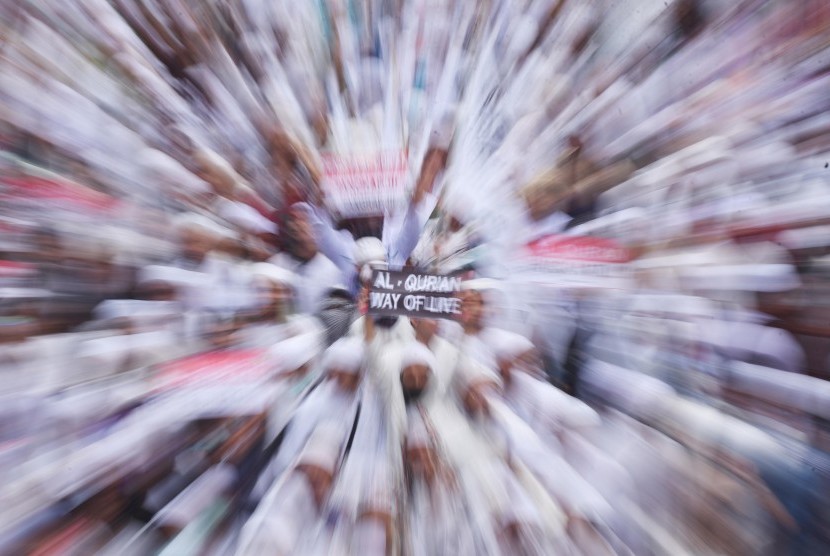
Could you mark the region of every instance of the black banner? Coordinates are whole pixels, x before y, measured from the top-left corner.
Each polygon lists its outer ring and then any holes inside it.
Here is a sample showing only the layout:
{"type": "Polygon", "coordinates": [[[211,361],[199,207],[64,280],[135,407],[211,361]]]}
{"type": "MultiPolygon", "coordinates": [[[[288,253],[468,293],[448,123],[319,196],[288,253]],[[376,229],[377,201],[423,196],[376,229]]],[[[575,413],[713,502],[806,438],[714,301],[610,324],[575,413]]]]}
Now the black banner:
{"type": "Polygon", "coordinates": [[[462,280],[461,275],[439,275],[413,270],[394,271],[374,270],[369,290],[368,309],[369,314],[385,316],[403,316],[419,318],[436,318],[455,319],[460,315],[461,301],[459,296],[462,280]]]}

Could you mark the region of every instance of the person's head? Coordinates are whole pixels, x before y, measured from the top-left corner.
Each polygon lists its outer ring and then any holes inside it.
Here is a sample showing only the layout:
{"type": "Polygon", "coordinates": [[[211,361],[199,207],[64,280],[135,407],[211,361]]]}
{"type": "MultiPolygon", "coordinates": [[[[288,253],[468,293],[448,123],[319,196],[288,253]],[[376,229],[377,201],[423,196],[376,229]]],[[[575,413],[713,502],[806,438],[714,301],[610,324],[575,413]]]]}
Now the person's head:
{"type": "Polygon", "coordinates": [[[271,350],[278,362],[278,377],[300,378],[304,377],[312,367],[321,351],[321,339],[317,333],[313,331],[293,336],[274,345],[271,350]]]}
{"type": "Polygon", "coordinates": [[[323,507],[328,497],[334,478],[339,458],[341,445],[344,439],[341,428],[335,423],[326,423],[316,428],[307,442],[298,460],[296,469],[307,481],[314,498],[315,504],[319,510],[323,507]]]}
{"type": "Polygon", "coordinates": [[[485,308],[484,297],[482,291],[475,289],[467,289],[461,293],[461,312],[460,321],[465,330],[473,330],[480,329],[483,325],[483,320],[485,308]]]}
{"type": "Polygon", "coordinates": [[[143,268],[138,272],[136,279],[136,290],[139,298],[150,301],[173,301],[177,300],[180,285],[185,282],[188,275],[187,272],[174,267],[151,265],[143,268]]]}
{"type": "Polygon", "coordinates": [[[33,254],[39,259],[45,261],[57,261],[61,259],[63,255],[63,249],[60,236],[56,231],[50,228],[40,228],[34,232],[33,241],[35,249],[33,254]]]}
{"type": "Polygon", "coordinates": [[[271,318],[279,318],[285,316],[290,310],[293,293],[293,287],[295,276],[289,271],[268,263],[257,263],[251,266],[255,279],[255,284],[258,292],[260,304],[266,317],[271,318]]]}
{"type": "Polygon", "coordinates": [[[244,260],[247,255],[247,250],[243,241],[238,237],[227,236],[227,237],[220,237],[216,244],[216,250],[227,255],[233,259],[244,260]]]}
{"type": "Polygon", "coordinates": [[[489,404],[486,396],[491,392],[497,389],[497,382],[490,379],[482,378],[473,381],[464,389],[462,402],[465,409],[471,416],[477,417],[489,414],[489,404]]]}
{"type": "Polygon", "coordinates": [[[365,347],[363,343],[359,338],[349,337],[338,340],[329,347],[323,357],[323,367],[328,374],[329,380],[333,381],[342,392],[355,392],[360,384],[365,347]]]}
{"type": "Polygon", "coordinates": [[[370,555],[384,555],[390,553],[391,539],[393,538],[394,522],[390,513],[376,510],[366,509],[360,512],[354,528],[353,545],[352,553],[370,555]]]}
{"type": "Polygon", "coordinates": [[[375,268],[387,268],[387,259],[386,250],[381,240],[375,237],[367,236],[359,239],[355,242],[353,254],[354,263],[361,283],[366,284],[371,278],[371,271],[375,268]]]}
{"type": "Polygon", "coordinates": [[[428,345],[437,332],[438,326],[438,319],[420,318],[412,318],[410,321],[412,326],[415,331],[417,341],[423,344],[428,345]]]}
{"type": "Polygon", "coordinates": [[[303,261],[307,261],[313,258],[318,252],[318,247],[308,215],[304,209],[298,205],[294,205],[289,210],[285,223],[285,239],[286,243],[285,248],[292,256],[303,261]]]}
{"type": "Polygon", "coordinates": [[[422,397],[428,385],[436,364],[434,356],[428,347],[420,343],[414,342],[405,347],[402,354],[400,376],[400,381],[405,403],[417,403],[422,397]]]}
{"type": "Polygon", "coordinates": [[[528,370],[532,369],[535,362],[533,343],[522,335],[507,331],[503,331],[495,338],[493,347],[496,357],[498,369],[502,379],[506,382],[510,381],[512,373],[516,370],[528,370]]]}
{"type": "Polygon", "coordinates": [[[498,376],[488,369],[469,361],[456,372],[456,391],[462,406],[469,416],[475,420],[486,418],[489,414],[489,397],[497,392],[501,387],[501,382],[498,376]]]}
{"type": "Polygon", "coordinates": [[[437,471],[437,456],[426,425],[421,415],[416,411],[409,414],[408,418],[407,431],[405,444],[404,461],[407,469],[413,478],[423,480],[428,484],[432,483],[437,471]]]}
{"type": "Polygon", "coordinates": [[[227,316],[218,316],[211,319],[207,326],[206,333],[208,341],[212,348],[221,350],[233,347],[236,342],[235,335],[239,328],[238,322],[235,317],[227,316]]]}
{"type": "Polygon", "coordinates": [[[150,301],[175,301],[177,297],[177,290],[175,285],[163,280],[148,280],[139,284],[138,289],[138,294],[139,298],[150,301]]]}
{"type": "Polygon", "coordinates": [[[184,218],[178,225],[180,251],[183,257],[189,260],[200,262],[215,247],[216,241],[215,235],[205,227],[196,222],[184,218]]]}

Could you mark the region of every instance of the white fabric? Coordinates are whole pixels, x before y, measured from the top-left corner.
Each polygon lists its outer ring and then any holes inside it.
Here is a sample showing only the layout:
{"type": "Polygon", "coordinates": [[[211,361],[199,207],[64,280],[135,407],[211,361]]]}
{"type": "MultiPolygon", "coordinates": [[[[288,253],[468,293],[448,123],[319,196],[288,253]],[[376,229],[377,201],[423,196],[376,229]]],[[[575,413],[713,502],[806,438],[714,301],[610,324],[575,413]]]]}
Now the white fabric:
{"type": "Polygon", "coordinates": [[[236,479],[236,470],[230,465],[219,464],[210,468],[197,478],[192,484],[160,511],[159,524],[183,528],[196,518],[199,514],[213,503],[215,499],[230,488],[236,479]]]}
{"type": "Polygon", "coordinates": [[[401,362],[401,371],[409,366],[420,365],[428,367],[433,373],[437,365],[434,355],[427,345],[416,342],[412,342],[402,347],[401,362]]]}
{"type": "Polygon", "coordinates": [[[371,263],[386,262],[387,255],[386,250],[381,240],[373,237],[364,237],[355,241],[353,253],[353,257],[354,265],[358,267],[371,263]]]}
{"type": "Polygon", "coordinates": [[[355,374],[360,371],[365,355],[364,343],[361,339],[353,337],[346,337],[337,341],[328,348],[324,354],[322,362],[323,368],[327,371],[336,370],[355,374]]]}
{"type": "Polygon", "coordinates": [[[314,313],[319,309],[326,294],[330,289],[341,283],[341,273],[335,265],[324,255],[318,252],[310,261],[303,263],[284,253],[280,253],[268,260],[273,264],[293,272],[297,278],[296,288],[297,292],[297,308],[299,312],[308,313],[314,313]]]}
{"type": "Polygon", "coordinates": [[[283,268],[273,264],[267,263],[255,263],[249,267],[250,273],[256,277],[261,277],[277,285],[282,285],[290,287],[294,287],[296,282],[296,278],[293,273],[283,268]]]}

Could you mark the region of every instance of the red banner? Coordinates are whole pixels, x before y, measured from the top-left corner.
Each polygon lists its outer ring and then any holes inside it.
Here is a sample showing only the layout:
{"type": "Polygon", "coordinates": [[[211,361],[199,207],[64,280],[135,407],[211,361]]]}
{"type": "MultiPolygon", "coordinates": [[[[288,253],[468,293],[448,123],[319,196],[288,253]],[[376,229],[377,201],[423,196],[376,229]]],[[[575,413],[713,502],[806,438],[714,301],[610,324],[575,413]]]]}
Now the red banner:
{"type": "Polygon", "coordinates": [[[274,360],[267,355],[267,350],[231,350],[233,351],[210,352],[196,355],[162,365],[154,379],[158,391],[190,386],[203,386],[215,384],[233,384],[257,382],[265,380],[274,367],[274,360]]]}

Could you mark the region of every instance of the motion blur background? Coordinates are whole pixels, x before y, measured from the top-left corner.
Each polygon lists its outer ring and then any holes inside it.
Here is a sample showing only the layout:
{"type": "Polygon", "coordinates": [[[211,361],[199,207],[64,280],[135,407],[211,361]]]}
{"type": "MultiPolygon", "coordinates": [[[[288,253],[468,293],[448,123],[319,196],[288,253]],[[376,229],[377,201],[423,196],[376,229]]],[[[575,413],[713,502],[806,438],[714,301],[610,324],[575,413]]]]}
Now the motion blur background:
{"type": "MultiPolygon", "coordinates": [[[[588,442],[610,468],[578,458],[569,462],[610,504],[605,529],[592,518],[606,551],[640,554],[827,554],[830,547],[830,2],[823,0],[19,0],[0,2],[0,501],[0,552],[12,554],[233,553],[251,511],[248,494],[262,456],[314,381],[260,400],[254,380],[187,402],[214,413],[176,413],[158,392],[185,391],[202,364],[227,375],[257,375],[319,367],[320,355],[357,319],[355,270],[378,259],[353,253],[354,238],[380,238],[387,263],[490,279],[484,298],[489,326],[516,332],[533,341],[543,381],[586,403],[603,418],[588,442]],[[381,192],[351,191],[339,177],[355,170],[355,161],[370,161],[381,192]],[[175,520],[161,510],[194,483],[204,496],[175,520]],[[286,275],[260,265],[284,255],[303,261],[286,275]],[[262,321],[284,321],[285,313],[308,318],[288,330],[262,329],[262,321]],[[207,464],[213,458],[237,469],[231,480],[207,464]],[[304,264],[319,249],[329,263],[304,264]],[[308,344],[271,344],[309,336],[308,344]]],[[[584,539],[565,549],[593,553],[584,539]]]]}

